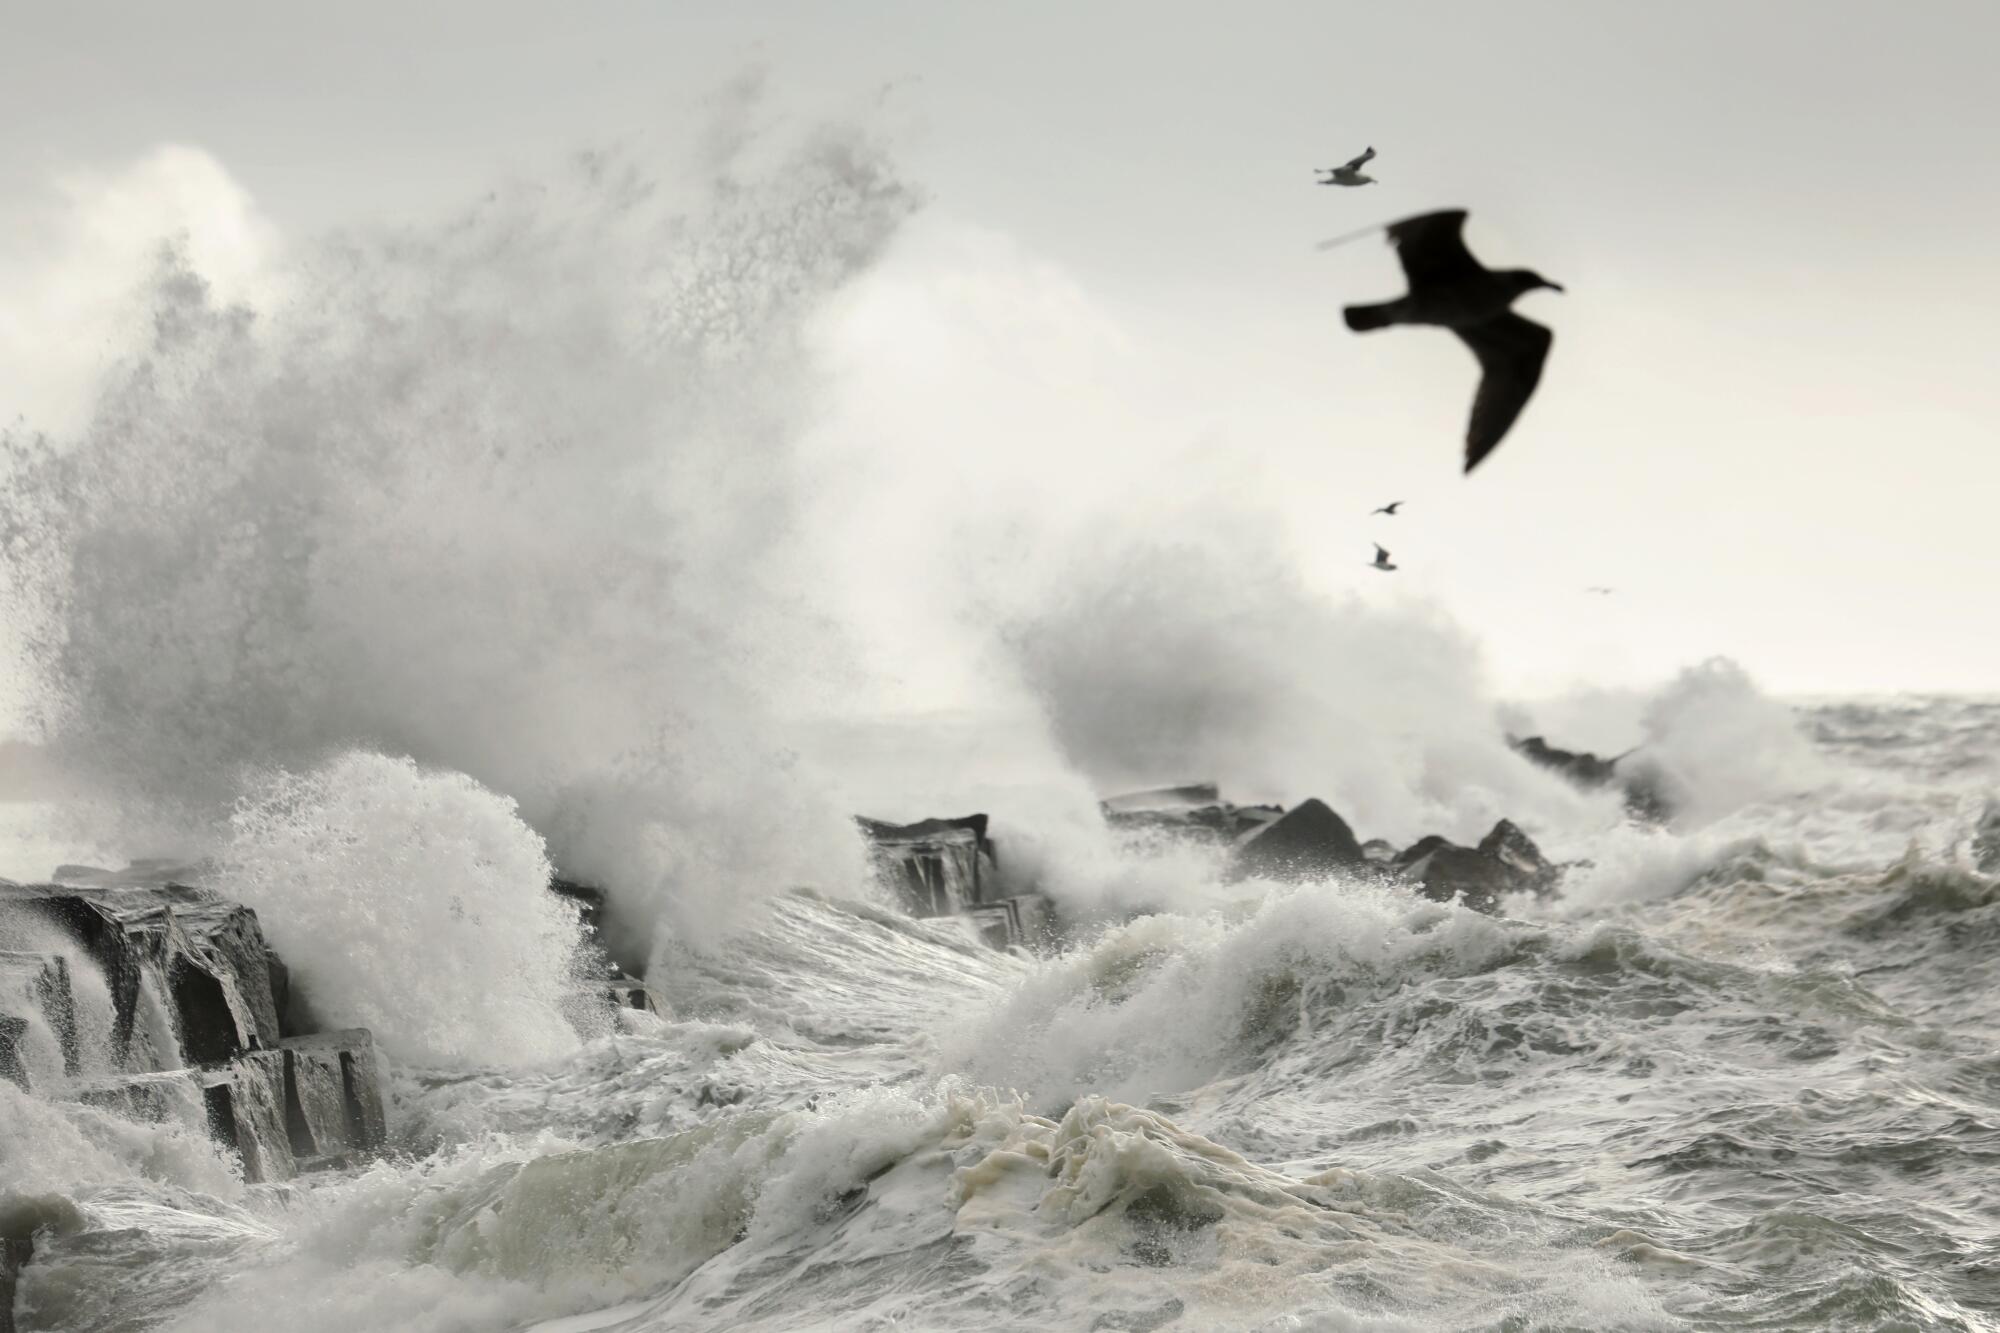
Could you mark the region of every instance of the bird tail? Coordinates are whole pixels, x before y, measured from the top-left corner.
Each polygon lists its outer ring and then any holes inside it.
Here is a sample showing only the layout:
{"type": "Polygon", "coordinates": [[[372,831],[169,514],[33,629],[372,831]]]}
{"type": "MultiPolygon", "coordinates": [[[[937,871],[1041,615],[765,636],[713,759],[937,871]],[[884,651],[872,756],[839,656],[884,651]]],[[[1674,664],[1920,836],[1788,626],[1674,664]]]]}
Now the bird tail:
{"type": "Polygon", "coordinates": [[[1343,313],[1348,329],[1358,332],[1371,331],[1385,327],[1393,323],[1393,303],[1349,306],[1344,308],[1343,313]]]}

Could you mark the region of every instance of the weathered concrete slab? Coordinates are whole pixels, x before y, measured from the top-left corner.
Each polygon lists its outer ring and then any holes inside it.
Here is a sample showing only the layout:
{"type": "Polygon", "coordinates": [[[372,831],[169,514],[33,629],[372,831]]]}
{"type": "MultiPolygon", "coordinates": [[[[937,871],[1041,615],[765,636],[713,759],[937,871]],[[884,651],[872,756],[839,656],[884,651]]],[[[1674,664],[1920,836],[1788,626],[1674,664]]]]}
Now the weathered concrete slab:
{"type": "Polygon", "coordinates": [[[113,1051],[121,1060],[130,1048],[143,978],[148,969],[164,981],[180,1030],[185,1055],[193,1063],[222,1063],[247,1050],[276,1045],[281,1027],[272,990],[269,955],[254,911],[210,891],[180,885],[106,886],[0,882],[0,916],[25,915],[56,927],[82,946],[102,970],[112,993],[114,1012],[113,1051]]]}
{"type": "Polygon", "coordinates": [[[867,818],[856,819],[869,843],[877,874],[913,916],[926,917],[954,914],[987,901],[987,883],[997,871],[997,853],[987,836],[988,816],[979,814],[964,817],[926,820],[904,826],[867,818]]]}
{"type": "Polygon", "coordinates": [[[295,1155],[317,1159],[376,1151],[387,1142],[384,1100],[372,1035],[366,1028],[346,1030],[287,1039],[280,1047],[286,1061],[286,1121],[295,1155]]]}

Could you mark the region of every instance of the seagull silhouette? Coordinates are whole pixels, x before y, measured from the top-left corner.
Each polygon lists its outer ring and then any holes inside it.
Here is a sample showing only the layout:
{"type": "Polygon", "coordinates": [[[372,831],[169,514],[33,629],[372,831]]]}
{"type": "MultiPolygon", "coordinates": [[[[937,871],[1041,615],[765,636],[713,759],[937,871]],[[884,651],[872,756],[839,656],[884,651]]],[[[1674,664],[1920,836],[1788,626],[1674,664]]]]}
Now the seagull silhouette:
{"type": "Polygon", "coordinates": [[[1389,552],[1376,542],[1374,545],[1376,556],[1370,567],[1383,571],[1392,571],[1399,568],[1389,560],[1389,552]]]}
{"type": "Polygon", "coordinates": [[[1585,589],[1586,593],[1598,595],[1610,595],[1614,593],[1615,589],[1608,586],[1593,586],[1585,589]]]}
{"type": "Polygon", "coordinates": [[[1470,254],[1461,237],[1466,210],[1449,210],[1404,219],[1385,228],[1409,283],[1409,294],[1391,302],[1345,307],[1343,314],[1349,329],[1362,333],[1401,323],[1448,327],[1475,353],[1483,372],[1472,409],[1466,442],[1464,472],[1469,473],[1502,441],[1536,387],[1554,337],[1550,329],[1511,312],[1510,307],[1519,296],[1539,288],[1564,289],[1531,270],[1489,270],[1470,254]]]}
{"type": "Polygon", "coordinates": [[[1395,516],[1399,507],[1405,502],[1397,501],[1371,511],[1371,514],[1382,514],[1391,516],[1395,516]]]}
{"type": "Polygon", "coordinates": [[[1361,168],[1376,156],[1376,152],[1371,145],[1365,152],[1340,167],[1315,169],[1326,173],[1326,178],[1315,183],[1323,185],[1358,186],[1377,182],[1372,178],[1361,173],[1361,168]]]}

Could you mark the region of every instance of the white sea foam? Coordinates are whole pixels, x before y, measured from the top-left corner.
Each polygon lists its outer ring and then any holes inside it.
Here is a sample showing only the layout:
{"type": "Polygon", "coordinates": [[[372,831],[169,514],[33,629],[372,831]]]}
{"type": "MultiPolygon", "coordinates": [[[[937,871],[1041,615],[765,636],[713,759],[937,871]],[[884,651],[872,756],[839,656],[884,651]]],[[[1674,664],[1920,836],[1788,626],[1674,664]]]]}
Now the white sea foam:
{"type": "Polygon", "coordinates": [[[351,751],[305,774],[271,771],[252,787],[233,813],[221,880],[230,893],[258,910],[268,937],[288,963],[313,1013],[323,1024],[370,1027],[385,1050],[402,1059],[431,1064],[535,1062],[574,1050],[586,1004],[581,998],[583,929],[574,905],[547,892],[550,869],[541,838],[519,820],[512,803],[461,774],[423,770],[411,760],[351,751]]]}

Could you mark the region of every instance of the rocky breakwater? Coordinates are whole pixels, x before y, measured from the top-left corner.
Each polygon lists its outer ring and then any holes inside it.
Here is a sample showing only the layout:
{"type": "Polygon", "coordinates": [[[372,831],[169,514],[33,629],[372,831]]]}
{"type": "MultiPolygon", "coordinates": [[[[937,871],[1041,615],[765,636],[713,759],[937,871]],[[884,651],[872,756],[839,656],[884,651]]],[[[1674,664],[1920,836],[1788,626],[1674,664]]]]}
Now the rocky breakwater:
{"type": "Polygon", "coordinates": [[[1400,850],[1385,840],[1361,841],[1346,820],[1324,802],[1312,797],[1288,809],[1269,805],[1239,806],[1223,799],[1214,784],[1195,784],[1111,797],[1101,804],[1109,825],[1137,839],[1175,837],[1228,846],[1225,877],[1312,883],[1340,878],[1400,883],[1435,901],[1458,901],[1475,910],[1493,914],[1508,894],[1546,895],[1557,891],[1562,873],[1518,826],[1503,819],[1474,847],[1461,846],[1439,835],[1429,835],[1400,850]]]}
{"type": "Polygon", "coordinates": [[[35,1096],[91,1103],[139,1119],[161,1119],[198,1107],[212,1136],[238,1153],[248,1182],[287,1180],[301,1169],[338,1163],[380,1147],[387,1135],[372,1036],[364,1029],[314,1034],[303,1029],[304,1004],[290,993],[287,971],[265,943],[255,912],[210,890],[65,866],[50,884],[0,883],[0,966],[0,1070],[35,1096]],[[108,1008],[78,1005],[75,982],[85,968],[101,980],[108,1008]]]}
{"type": "Polygon", "coordinates": [[[1036,947],[1050,938],[1055,924],[1048,899],[1035,892],[1015,891],[1000,874],[997,848],[988,834],[988,817],[982,813],[959,817],[927,819],[906,825],[858,816],[857,822],[867,842],[877,877],[911,915],[924,918],[956,915],[967,918],[982,938],[995,948],[1036,947]]]}

